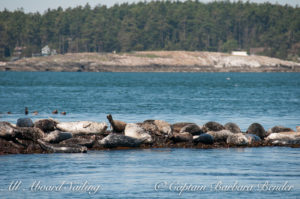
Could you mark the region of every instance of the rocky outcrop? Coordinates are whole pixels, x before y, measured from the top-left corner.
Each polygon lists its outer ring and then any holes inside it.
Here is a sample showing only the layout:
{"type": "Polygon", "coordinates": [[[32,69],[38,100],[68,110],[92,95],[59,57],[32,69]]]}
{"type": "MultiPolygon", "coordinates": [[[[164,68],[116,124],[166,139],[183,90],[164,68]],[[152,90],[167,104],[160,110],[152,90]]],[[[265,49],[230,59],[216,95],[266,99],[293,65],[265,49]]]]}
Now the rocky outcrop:
{"type": "Polygon", "coordinates": [[[70,53],[62,55],[57,55],[46,57],[25,58],[20,60],[0,65],[0,71],[62,71],[113,72],[300,72],[300,64],[295,62],[287,61],[264,56],[242,56],[216,52],[199,52],[177,51],[146,51],[144,52],[135,52],[118,54],[108,53],[78,53],[74,54],[70,53]]]}
{"type": "Polygon", "coordinates": [[[121,149],[137,147],[144,148],[178,147],[191,148],[213,148],[246,147],[281,146],[300,147],[300,132],[289,131],[292,129],[285,127],[276,126],[270,129],[271,134],[268,134],[260,124],[256,123],[251,124],[246,133],[241,133],[239,127],[233,123],[226,124],[224,128],[220,123],[212,122],[208,122],[202,127],[194,123],[182,122],[171,125],[164,121],[160,120],[147,120],[141,123],[126,123],[124,131],[106,130],[104,123],[92,122],[75,122],[57,123],[56,126],[51,120],[40,120],[35,123],[37,127],[19,127],[7,122],[0,122],[0,154],[23,153],[84,153],[88,150],[98,150],[115,148],[121,149]],[[57,130],[50,132],[43,132],[54,128],[58,128],[59,124],[64,124],[64,130],[74,130],[73,133],[57,130]],[[206,134],[203,130],[209,130],[206,134]],[[71,127],[73,123],[75,127],[71,127]]]}

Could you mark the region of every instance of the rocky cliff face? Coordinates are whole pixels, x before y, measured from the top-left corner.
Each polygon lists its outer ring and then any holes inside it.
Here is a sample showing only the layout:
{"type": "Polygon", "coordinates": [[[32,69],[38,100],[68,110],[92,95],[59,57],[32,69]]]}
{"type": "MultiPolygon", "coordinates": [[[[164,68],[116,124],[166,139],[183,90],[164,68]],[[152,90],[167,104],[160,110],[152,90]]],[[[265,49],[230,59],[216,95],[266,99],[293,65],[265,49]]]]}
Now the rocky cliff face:
{"type": "Polygon", "coordinates": [[[138,52],[117,54],[109,53],[75,53],[62,55],[58,55],[46,57],[26,58],[18,61],[5,63],[0,65],[0,70],[3,71],[78,71],[111,72],[300,72],[300,63],[298,63],[262,56],[242,56],[213,52],[197,52],[175,51],[146,51],[142,52],[138,52]]]}

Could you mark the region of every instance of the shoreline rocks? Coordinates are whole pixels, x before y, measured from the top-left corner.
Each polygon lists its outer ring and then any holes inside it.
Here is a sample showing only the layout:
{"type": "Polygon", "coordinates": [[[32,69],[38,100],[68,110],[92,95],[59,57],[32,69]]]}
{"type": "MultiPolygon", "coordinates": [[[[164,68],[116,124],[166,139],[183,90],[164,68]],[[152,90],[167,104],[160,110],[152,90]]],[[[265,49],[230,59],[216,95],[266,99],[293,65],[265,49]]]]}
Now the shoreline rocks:
{"type": "Polygon", "coordinates": [[[107,126],[105,122],[92,122],[88,121],[66,122],[61,122],[50,119],[42,119],[34,122],[29,118],[25,118],[19,119],[19,126],[14,125],[8,122],[0,122],[0,154],[37,153],[84,153],[88,150],[120,149],[139,148],[196,148],[203,149],[218,148],[241,147],[287,146],[292,147],[300,147],[300,132],[294,132],[291,128],[279,126],[275,126],[266,132],[261,124],[255,123],[251,124],[245,133],[241,132],[239,126],[233,123],[228,123],[224,125],[216,122],[208,122],[202,126],[194,123],[186,122],[182,122],[171,124],[162,120],[147,120],[141,123],[128,123],[121,121],[113,120],[112,116],[108,118],[111,124],[111,129],[107,131],[107,126]],[[34,127],[18,127],[20,126],[32,126],[34,123],[34,127]]]}

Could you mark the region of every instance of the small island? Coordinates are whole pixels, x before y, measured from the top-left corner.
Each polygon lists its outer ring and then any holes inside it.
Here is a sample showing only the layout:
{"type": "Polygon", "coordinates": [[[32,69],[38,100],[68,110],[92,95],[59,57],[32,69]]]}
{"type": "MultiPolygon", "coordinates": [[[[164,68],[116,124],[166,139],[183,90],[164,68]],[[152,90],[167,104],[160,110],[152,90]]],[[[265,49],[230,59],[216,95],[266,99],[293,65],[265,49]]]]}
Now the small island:
{"type": "Polygon", "coordinates": [[[6,62],[0,65],[0,71],[30,71],[83,72],[300,72],[300,63],[282,60],[281,59],[255,55],[249,55],[245,53],[228,53],[212,52],[190,51],[136,51],[138,52],[122,53],[69,53],[61,55],[44,56],[40,57],[24,58],[16,61],[6,62]]]}

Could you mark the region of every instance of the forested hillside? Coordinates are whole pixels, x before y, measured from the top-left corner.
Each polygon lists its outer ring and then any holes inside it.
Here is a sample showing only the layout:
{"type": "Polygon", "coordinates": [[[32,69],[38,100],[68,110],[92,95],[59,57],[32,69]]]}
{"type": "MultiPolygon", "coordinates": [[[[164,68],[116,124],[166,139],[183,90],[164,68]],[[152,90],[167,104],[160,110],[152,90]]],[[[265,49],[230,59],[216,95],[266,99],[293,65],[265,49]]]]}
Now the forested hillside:
{"type": "Polygon", "coordinates": [[[287,6],[276,5],[268,3],[263,4],[222,1],[204,4],[198,1],[188,1],[184,2],[174,1],[160,1],[156,2],[142,2],[135,4],[124,4],[108,7],[100,5],[92,9],[89,5],[82,7],[71,8],[64,10],[60,8],[48,10],[44,13],[24,13],[21,9],[13,12],[5,10],[0,13],[0,58],[4,59],[13,55],[16,46],[25,47],[22,53],[25,56],[30,56],[34,53],[39,53],[44,45],[48,45],[59,53],[76,52],[110,52],[115,51],[119,52],[153,50],[173,50],[229,52],[233,50],[251,50],[255,53],[285,59],[297,60],[300,55],[300,8],[287,6]]]}

